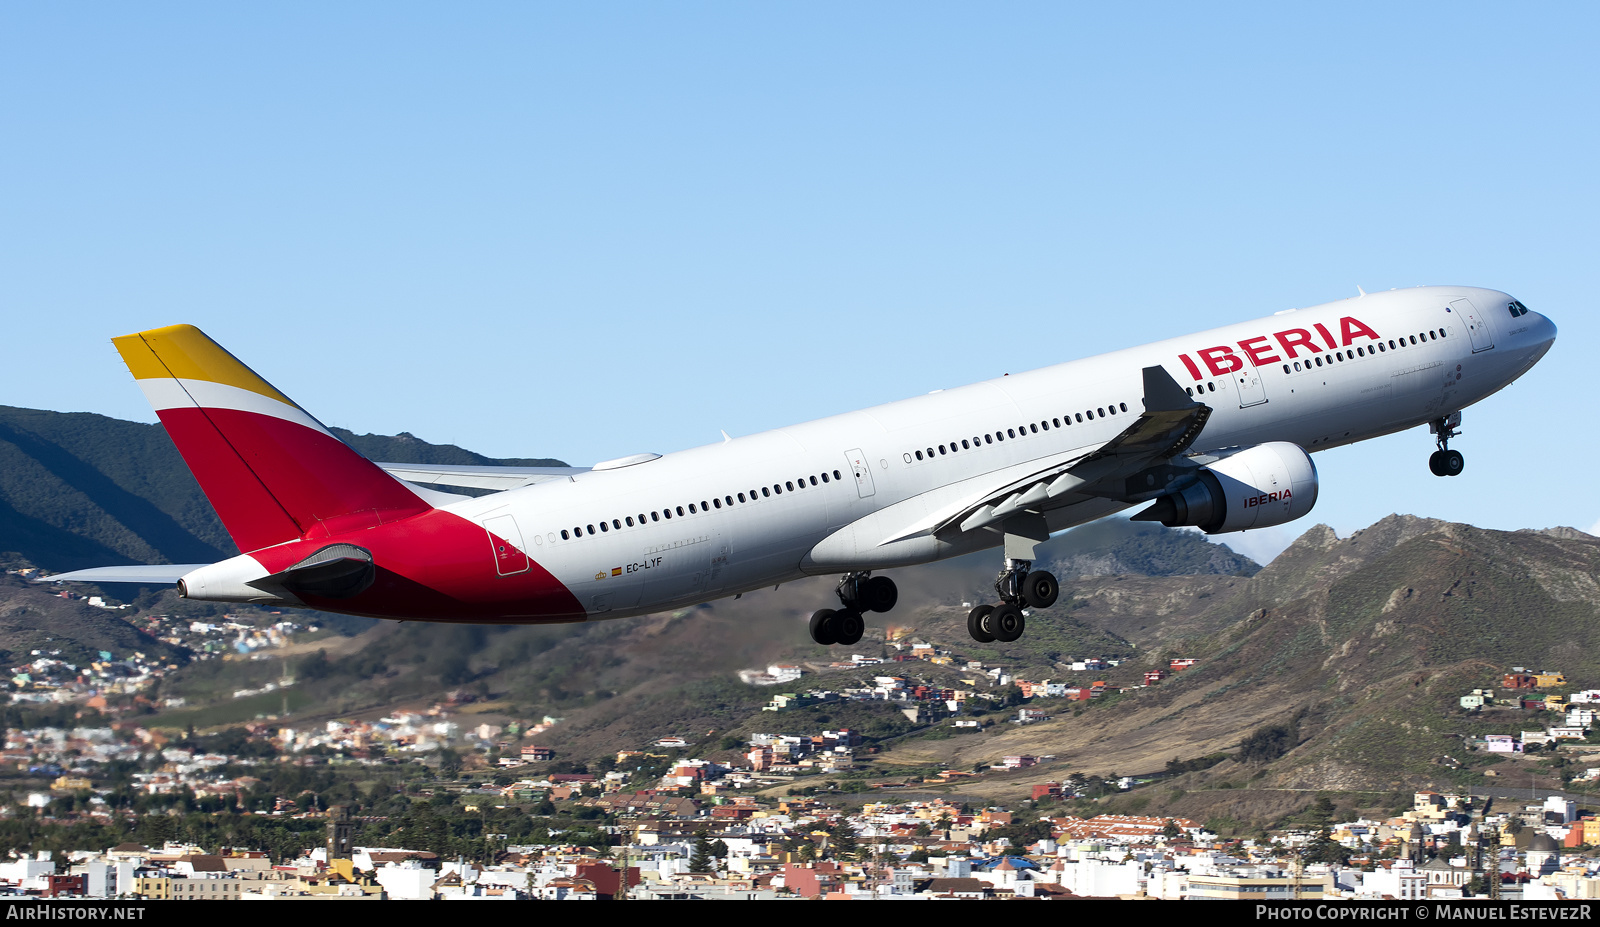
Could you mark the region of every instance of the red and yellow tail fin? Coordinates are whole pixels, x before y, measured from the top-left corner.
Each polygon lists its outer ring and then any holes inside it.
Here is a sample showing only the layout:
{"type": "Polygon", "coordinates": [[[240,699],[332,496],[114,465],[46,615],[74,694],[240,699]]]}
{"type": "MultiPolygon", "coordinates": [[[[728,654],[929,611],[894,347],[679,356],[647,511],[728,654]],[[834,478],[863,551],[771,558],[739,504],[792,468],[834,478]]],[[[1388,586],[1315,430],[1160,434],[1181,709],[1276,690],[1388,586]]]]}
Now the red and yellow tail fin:
{"type": "Polygon", "coordinates": [[[248,552],[298,538],[338,533],[405,517],[430,508],[416,494],[330,433],[321,423],[192,325],[176,325],[114,338],[113,342],[240,550],[248,552]]]}

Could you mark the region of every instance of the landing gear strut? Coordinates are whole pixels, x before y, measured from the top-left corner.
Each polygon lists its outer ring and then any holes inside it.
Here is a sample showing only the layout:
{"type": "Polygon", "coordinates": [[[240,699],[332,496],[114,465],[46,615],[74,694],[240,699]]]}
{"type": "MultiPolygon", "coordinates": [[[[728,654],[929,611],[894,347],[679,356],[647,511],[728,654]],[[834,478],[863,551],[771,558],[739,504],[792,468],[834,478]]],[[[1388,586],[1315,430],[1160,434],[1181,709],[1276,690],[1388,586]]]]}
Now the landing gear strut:
{"type": "Polygon", "coordinates": [[[859,642],[864,632],[863,612],[889,612],[897,602],[898,594],[896,584],[888,577],[872,577],[868,571],[848,573],[841,578],[837,591],[842,609],[820,609],[811,616],[809,630],[815,643],[825,645],[839,644],[848,646],[859,642]]]}
{"type": "Polygon", "coordinates": [[[1458,476],[1464,468],[1464,459],[1462,453],[1448,449],[1449,440],[1460,433],[1457,429],[1461,421],[1461,414],[1456,412],[1430,423],[1430,431],[1436,435],[1438,449],[1429,457],[1429,469],[1435,476],[1458,476]]]}

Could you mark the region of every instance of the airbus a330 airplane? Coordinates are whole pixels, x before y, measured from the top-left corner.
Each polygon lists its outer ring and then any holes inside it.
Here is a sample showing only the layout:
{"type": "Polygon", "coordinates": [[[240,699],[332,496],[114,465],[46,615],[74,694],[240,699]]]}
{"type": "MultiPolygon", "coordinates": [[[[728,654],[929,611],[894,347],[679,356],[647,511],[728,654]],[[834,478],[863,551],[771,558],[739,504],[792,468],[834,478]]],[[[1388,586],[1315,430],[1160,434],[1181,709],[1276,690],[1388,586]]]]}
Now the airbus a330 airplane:
{"type": "Polygon", "coordinates": [[[1145,503],[1135,518],[1220,533],[1284,524],[1311,511],[1319,489],[1310,453],[1429,423],[1437,441],[1429,466],[1439,476],[1460,474],[1463,456],[1448,447],[1463,409],[1513,382],[1547,353],[1556,326],[1502,292],[1465,287],[1425,287],[1370,294],[670,454],[641,454],[581,468],[438,467],[372,463],[333,436],[317,420],[192,326],[179,325],[116,338],[114,343],[243,554],[215,564],[103,568],[48,577],[45,581],[172,582],[189,599],[303,607],[395,619],[492,623],[566,622],[625,617],[692,604],[818,574],[840,574],[838,609],[822,608],[810,620],[816,642],[853,644],[863,635],[863,612],[892,609],[897,587],[878,571],[999,547],[1004,554],[994,603],[973,608],[967,627],[976,640],[1015,640],[1024,632],[1024,608],[1047,609],[1058,597],[1055,577],[1031,569],[1035,548],[1052,533],[1145,503]],[[477,498],[437,491],[439,485],[498,490],[477,498]]]}

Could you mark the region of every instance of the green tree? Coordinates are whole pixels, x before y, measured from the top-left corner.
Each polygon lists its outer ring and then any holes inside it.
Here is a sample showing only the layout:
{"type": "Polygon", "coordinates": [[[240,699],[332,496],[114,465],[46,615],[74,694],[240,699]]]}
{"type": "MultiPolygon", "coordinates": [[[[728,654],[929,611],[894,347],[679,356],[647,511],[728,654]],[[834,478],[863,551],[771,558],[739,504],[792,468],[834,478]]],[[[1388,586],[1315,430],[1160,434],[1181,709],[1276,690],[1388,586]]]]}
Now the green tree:
{"type": "Polygon", "coordinates": [[[1332,839],[1330,829],[1324,828],[1320,834],[1306,846],[1302,859],[1308,863],[1327,863],[1343,865],[1348,862],[1350,854],[1346,848],[1332,839]]]}
{"type": "Polygon", "coordinates": [[[453,779],[460,774],[462,767],[462,758],[454,749],[444,748],[439,751],[439,768],[442,777],[453,779]]]}
{"type": "Polygon", "coordinates": [[[1239,761],[1260,764],[1268,763],[1282,756],[1298,745],[1298,723],[1290,723],[1260,727],[1240,743],[1239,761]]]}
{"type": "Polygon", "coordinates": [[[829,829],[829,837],[830,855],[837,860],[855,860],[858,856],[860,851],[855,832],[845,821],[841,820],[829,829]]]}
{"type": "Polygon", "coordinates": [[[332,669],[331,665],[324,650],[320,649],[302,661],[296,669],[296,674],[301,681],[314,681],[322,679],[328,676],[332,669]]]}
{"type": "Polygon", "coordinates": [[[700,873],[711,872],[713,868],[713,847],[706,830],[702,829],[697,832],[690,859],[690,871],[700,873]]]}

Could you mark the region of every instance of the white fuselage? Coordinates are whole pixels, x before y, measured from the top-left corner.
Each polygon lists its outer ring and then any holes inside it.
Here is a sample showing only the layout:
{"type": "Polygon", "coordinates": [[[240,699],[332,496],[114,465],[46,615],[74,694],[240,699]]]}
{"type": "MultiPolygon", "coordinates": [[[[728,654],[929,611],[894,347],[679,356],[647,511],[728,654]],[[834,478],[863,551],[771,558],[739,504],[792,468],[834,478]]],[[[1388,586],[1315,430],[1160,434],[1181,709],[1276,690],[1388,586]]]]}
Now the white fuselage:
{"type": "MultiPolygon", "coordinates": [[[[1001,535],[979,530],[944,540],[927,533],[902,539],[900,529],[1002,479],[1009,468],[1021,471],[1104,443],[1126,428],[1142,410],[1142,367],[1159,365],[1214,410],[1192,452],[1286,440],[1313,452],[1406,429],[1458,411],[1510,384],[1538,360],[1554,340],[1554,326],[1538,312],[1512,316],[1506,293],[1466,287],[1424,287],[1362,296],[1066,363],[671,454],[634,465],[596,471],[451,504],[449,510],[479,523],[511,515],[532,558],[570,589],[592,618],[621,617],[681,606],[817,574],[885,568],[935,560],[1001,544],[1001,535]]],[[[1050,530],[1063,530],[1130,506],[1114,499],[1080,497],[1045,513],[1050,530]]]]}

